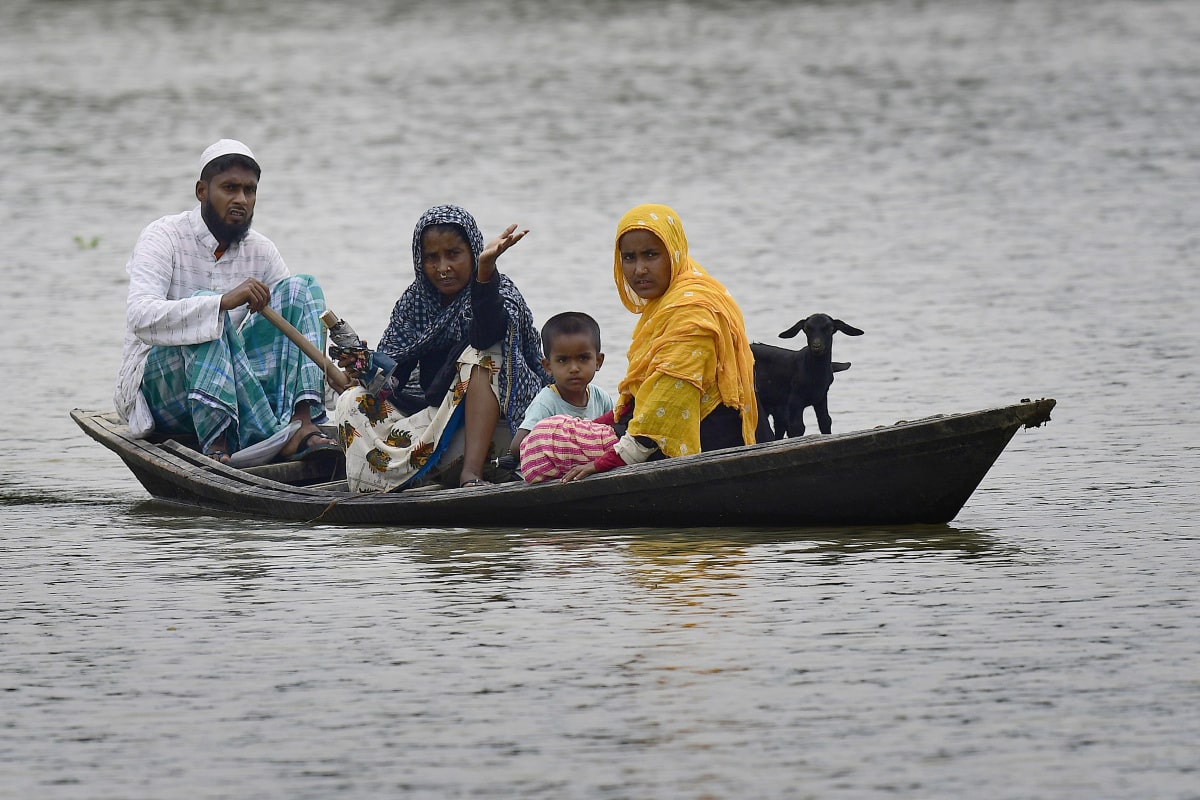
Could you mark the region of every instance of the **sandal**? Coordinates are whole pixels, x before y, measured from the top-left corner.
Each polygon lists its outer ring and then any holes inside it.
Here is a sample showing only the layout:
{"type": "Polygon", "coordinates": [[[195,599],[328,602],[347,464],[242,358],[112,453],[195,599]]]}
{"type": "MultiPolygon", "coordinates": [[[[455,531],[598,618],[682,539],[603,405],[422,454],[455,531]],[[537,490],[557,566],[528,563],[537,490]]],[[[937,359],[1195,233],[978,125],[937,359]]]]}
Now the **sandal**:
{"type": "Polygon", "coordinates": [[[476,478],[461,483],[459,488],[489,486],[494,485],[490,482],[482,479],[476,478]]]}
{"type": "Polygon", "coordinates": [[[341,448],[320,430],[314,430],[301,439],[297,451],[285,457],[289,461],[297,461],[306,459],[320,453],[329,452],[341,453],[341,448]],[[315,444],[309,444],[315,436],[328,441],[315,444]]]}
{"type": "Polygon", "coordinates": [[[213,439],[210,443],[209,448],[203,452],[204,456],[218,463],[228,465],[231,463],[232,457],[230,452],[228,436],[228,430],[213,439]]]}

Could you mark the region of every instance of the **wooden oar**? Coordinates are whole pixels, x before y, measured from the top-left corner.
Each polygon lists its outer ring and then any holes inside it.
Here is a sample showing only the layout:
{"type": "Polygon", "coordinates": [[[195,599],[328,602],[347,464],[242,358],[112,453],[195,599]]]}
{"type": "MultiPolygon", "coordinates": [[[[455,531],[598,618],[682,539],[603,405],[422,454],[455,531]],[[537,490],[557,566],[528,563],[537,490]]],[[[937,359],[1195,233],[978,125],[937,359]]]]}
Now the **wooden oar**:
{"type": "Polygon", "coordinates": [[[342,371],[323,353],[299,331],[270,306],[265,306],[258,312],[274,325],[295,344],[313,361],[322,368],[333,387],[339,392],[345,391],[351,385],[342,371]]]}

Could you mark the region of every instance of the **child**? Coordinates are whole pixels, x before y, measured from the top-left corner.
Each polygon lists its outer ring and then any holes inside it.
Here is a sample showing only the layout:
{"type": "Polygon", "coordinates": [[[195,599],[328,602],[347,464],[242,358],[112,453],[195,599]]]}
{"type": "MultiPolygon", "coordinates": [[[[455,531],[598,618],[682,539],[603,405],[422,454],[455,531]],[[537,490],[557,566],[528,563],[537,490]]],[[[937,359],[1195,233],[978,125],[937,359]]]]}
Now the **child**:
{"type": "MultiPolygon", "coordinates": [[[[523,475],[528,482],[535,482],[555,476],[545,473],[550,467],[542,458],[532,452],[541,448],[522,447],[522,443],[537,444],[526,438],[540,421],[555,416],[563,416],[589,421],[612,411],[614,406],[611,396],[603,389],[590,383],[604,362],[604,356],[601,347],[599,326],[591,316],[581,312],[563,312],[549,319],[542,328],[543,366],[553,376],[553,384],[542,389],[529,405],[524,418],[512,441],[509,453],[520,458],[523,475]]],[[[611,434],[611,428],[607,428],[604,438],[611,434]]]]}

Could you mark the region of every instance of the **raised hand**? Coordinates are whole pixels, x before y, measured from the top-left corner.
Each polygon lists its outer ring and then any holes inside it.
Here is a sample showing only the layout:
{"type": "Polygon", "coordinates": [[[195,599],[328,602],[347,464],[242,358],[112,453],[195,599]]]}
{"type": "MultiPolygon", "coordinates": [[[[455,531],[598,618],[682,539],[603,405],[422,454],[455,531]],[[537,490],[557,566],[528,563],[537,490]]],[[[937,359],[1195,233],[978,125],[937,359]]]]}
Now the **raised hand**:
{"type": "Polygon", "coordinates": [[[478,260],[478,267],[477,280],[484,283],[489,282],[495,271],[497,258],[513,245],[521,240],[528,233],[528,229],[517,231],[517,224],[512,224],[506,228],[502,234],[488,244],[481,253],[478,260]]]}

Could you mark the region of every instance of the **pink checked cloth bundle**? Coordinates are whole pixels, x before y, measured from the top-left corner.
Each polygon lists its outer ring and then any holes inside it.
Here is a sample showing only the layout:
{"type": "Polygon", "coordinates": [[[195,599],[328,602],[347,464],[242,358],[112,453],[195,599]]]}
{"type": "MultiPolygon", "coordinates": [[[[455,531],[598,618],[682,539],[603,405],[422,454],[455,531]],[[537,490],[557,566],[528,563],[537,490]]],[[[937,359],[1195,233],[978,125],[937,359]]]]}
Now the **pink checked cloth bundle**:
{"type": "Polygon", "coordinates": [[[562,415],[557,415],[540,420],[520,444],[521,471],[526,482],[535,483],[561,478],[571,469],[594,461],[614,446],[619,439],[611,426],[591,420],[562,415]]]}

